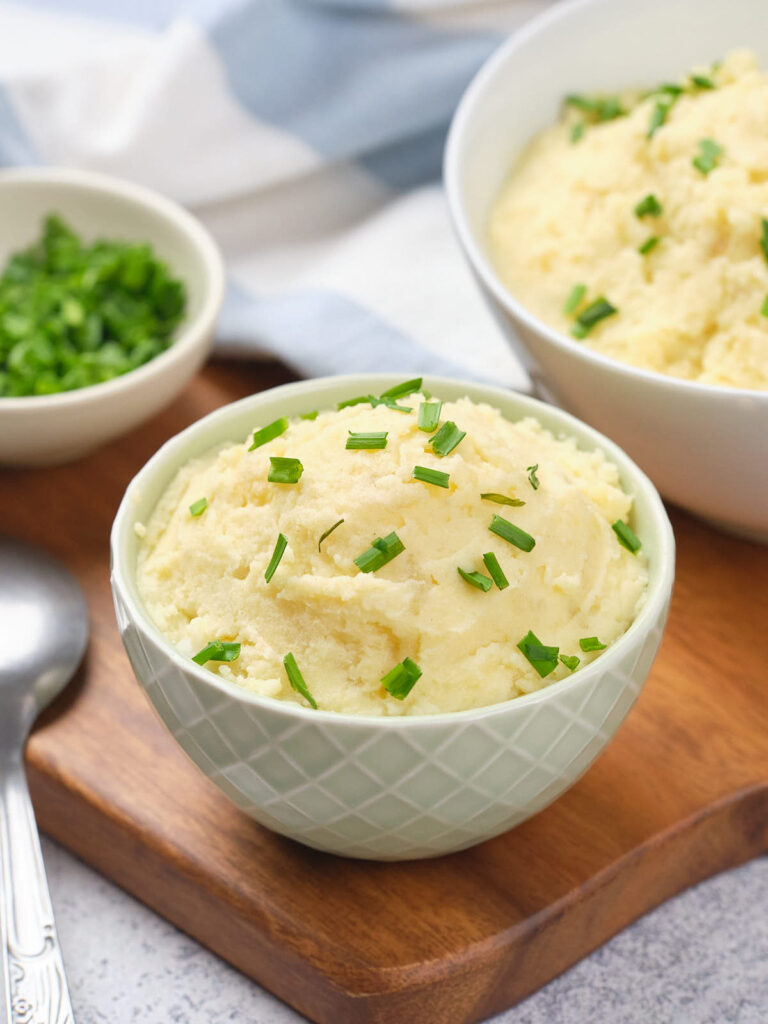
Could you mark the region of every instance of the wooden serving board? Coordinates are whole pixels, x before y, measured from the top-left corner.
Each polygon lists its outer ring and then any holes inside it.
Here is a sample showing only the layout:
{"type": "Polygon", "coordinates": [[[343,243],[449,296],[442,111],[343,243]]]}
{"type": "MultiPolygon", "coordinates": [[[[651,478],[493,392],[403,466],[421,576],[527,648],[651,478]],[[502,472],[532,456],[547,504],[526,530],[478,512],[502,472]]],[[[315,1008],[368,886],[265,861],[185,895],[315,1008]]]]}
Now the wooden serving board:
{"type": "Polygon", "coordinates": [[[126,483],[163,441],[216,406],[288,379],[282,368],[218,365],[206,369],[171,409],[131,436],[70,467],[40,470],[0,470],[0,529],[48,548],[70,566],[86,589],[92,616],[92,641],[81,675],[43,719],[29,743],[28,760],[35,807],[43,829],[137,897],[311,1018],[323,1024],[358,1022],[450,1024],[480,1020],[531,993],[654,905],[707,876],[754,856],[768,844],[768,549],[725,536],[681,513],[673,513],[679,549],[677,585],[664,647],[638,704],[610,748],[580,783],[546,811],[509,833],[466,852],[431,861],[391,865],[349,861],[311,851],[258,827],[224,799],[167,735],[133,678],[115,626],[108,580],[108,530],[126,483]]]}

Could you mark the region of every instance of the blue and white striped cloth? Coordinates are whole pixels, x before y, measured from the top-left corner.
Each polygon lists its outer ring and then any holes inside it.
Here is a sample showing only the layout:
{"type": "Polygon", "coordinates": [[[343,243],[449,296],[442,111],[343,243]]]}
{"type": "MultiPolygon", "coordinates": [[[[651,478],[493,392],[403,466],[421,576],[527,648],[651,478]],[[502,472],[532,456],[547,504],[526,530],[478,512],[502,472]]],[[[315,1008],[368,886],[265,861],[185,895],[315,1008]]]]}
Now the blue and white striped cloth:
{"type": "Polygon", "coordinates": [[[35,0],[0,2],[0,165],[61,164],[112,173],[146,184],[180,201],[200,217],[220,243],[228,265],[229,289],[218,332],[221,348],[241,355],[276,355],[306,375],[375,369],[463,374],[518,386],[525,378],[478,297],[452,235],[439,182],[442,147],[452,111],[474,71],[509,32],[547,4],[548,0],[507,0],[495,3],[453,0],[35,0]]]}

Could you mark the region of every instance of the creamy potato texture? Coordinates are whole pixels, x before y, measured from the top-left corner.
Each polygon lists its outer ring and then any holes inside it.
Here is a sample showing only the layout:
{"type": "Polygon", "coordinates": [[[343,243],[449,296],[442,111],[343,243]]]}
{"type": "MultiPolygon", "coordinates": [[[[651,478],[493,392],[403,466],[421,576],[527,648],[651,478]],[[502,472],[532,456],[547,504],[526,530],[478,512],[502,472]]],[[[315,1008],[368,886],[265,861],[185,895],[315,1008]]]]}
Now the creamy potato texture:
{"type": "Polygon", "coordinates": [[[319,709],[373,715],[432,714],[493,704],[534,690],[570,674],[563,664],[543,679],[516,646],[531,629],[543,643],[587,662],[600,655],[580,651],[579,639],[594,636],[609,645],[628,628],[645,596],[647,578],[644,558],[621,547],[610,524],[630,517],[631,499],[620,487],[616,468],[601,453],[580,451],[572,439],[555,438],[531,418],[512,424],[493,408],[464,399],[443,405],[441,422],[454,421],[467,435],[449,456],[439,457],[430,449],[430,434],[418,429],[416,412],[421,395],[400,400],[412,413],[364,404],[291,422],[285,433],[251,452],[249,442],[227,445],[184,465],[158,504],[141,539],[138,573],[139,588],[152,619],[183,654],[193,656],[213,639],[241,643],[240,657],[228,664],[208,661],[207,668],[261,695],[305,703],[288,682],[282,659],[292,652],[319,709]],[[405,550],[376,572],[362,573],[353,559],[394,530],[405,550]],[[417,663],[423,673],[405,700],[395,699],[382,686],[381,678],[406,657],[417,663]],[[459,577],[457,567],[486,574],[482,556],[494,551],[509,582],[507,589],[478,590],[459,577]],[[536,539],[529,553],[488,531],[493,514],[501,515],[536,539]],[[300,459],[304,469],[297,485],[268,482],[271,456],[300,459]],[[351,451],[344,448],[349,432],[387,431],[385,450],[351,451]],[[412,479],[415,465],[436,469],[451,476],[448,489],[412,479]],[[286,551],[269,584],[264,575],[280,532],[288,539],[286,551]],[[483,492],[497,492],[526,502],[518,508],[481,499],[483,492]],[[204,513],[193,517],[189,506],[205,496],[208,503],[204,513]],[[342,522],[317,549],[320,536],[341,518],[342,522]],[[528,467],[535,465],[539,487],[533,488],[528,467]]]}
{"type": "Polygon", "coordinates": [[[561,122],[538,137],[519,160],[493,208],[489,226],[491,254],[501,279],[519,301],[546,322],[568,334],[578,313],[597,297],[605,297],[618,311],[597,323],[579,343],[635,366],[706,384],[768,390],[768,241],[763,248],[763,218],[768,217],[768,74],[760,72],[753,54],[738,50],[717,69],[698,69],[699,86],[691,76],[680,80],[681,93],[670,90],[620,98],[628,114],[596,124],[591,114],[569,105],[561,122]],[[634,209],[648,194],[657,198],[662,213],[637,216],[634,209]],[[565,312],[567,298],[579,283],[587,289],[578,309],[565,312]],[[720,151],[710,163],[694,165],[708,139],[720,151]],[[571,141],[575,125],[586,124],[581,137],[571,141]],[[665,118],[649,138],[653,119],[665,118]]]}

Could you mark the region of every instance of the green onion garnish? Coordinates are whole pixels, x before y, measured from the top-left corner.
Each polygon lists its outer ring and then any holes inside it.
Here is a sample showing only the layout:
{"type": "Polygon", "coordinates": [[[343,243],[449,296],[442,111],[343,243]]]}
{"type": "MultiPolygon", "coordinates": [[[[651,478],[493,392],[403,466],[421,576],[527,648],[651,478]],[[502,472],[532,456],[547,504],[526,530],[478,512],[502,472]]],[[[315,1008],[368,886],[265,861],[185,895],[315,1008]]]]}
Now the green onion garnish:
{"type": "Polygon", "coordinates": [[[604,297],[599,297],[591,303],[580,313],[572,330],[572,334],[579,339],[584,338],[595,325],[602,320],[618,312],[616,308],[604,297]]]}
{"type": "Polygon", "coordinates": [[[453,421],[446,421],[434,436],[430,440],[433,451],[438,455],[442,457],[446,456],[454,450],[466,435],[466,432],[461,431],[453,421]]]}
{"type": "Polygon", "coordinates": [[[251,451],[260,447],[266,443],[281,435],[287,430],[289,423],[285,417],[281,417],[270,424],[256,431],[253,436],[253,442],[248,451],[251,451]]]}
{"type": "Polygon", "coordinates": [[[272,556],[264,575],[267,583],[270,582],[282,558],[287,546],[287,538],[281,533],[279,533],[272,556]]]}
{"type": "Polygon", "coordinates": [[[536,474],[540,465],[536,464],[526,468],[528,473],[528,477],[531,487],[535,490],[539,489],[540,483],[536,474]]]}
{"type": "Polygon", "coordinates": [[[199,652],[191,659],[201,666],[210,661],[227,662],[231,662],[235,660],[239,657],[241,649],[241,644],[237,642],[229,642],[218,640],[210,642],[199,652]]]}
{"type": "Polygon", "coordinates": [[[293,654],[289,653],[284,657],[283,662],[290,685],[297,692],[308,702],[313,709],[317,709],[317,704],[306,684],[293,654]]]}
{"type": "Polygon", "coordinates": [[[573,145],[580,141],[584,134],[586,129],[586,124],[582,121],[572,124],[570,131],[570,141],[573,145]]]}
{"type": "Polygon", "coordinates": [[[630,527],[621,520],[617,520],[612,524],[612,528],[616,534],[620,544],[635,555],[642,547],[642,543],[630,527]]]}
{"type": "Polygon", "coordinates": [[[766,260],[768,260],[768,219],[764,218],[761,218],[762,235],[760,244],[766,260]]]}
{"type": "Polygon", "coordinates": [[[357,397],[342,401],[337,404],[337,411],[341,411],[345,408],[352,407],[361,404],[373,404],[375,400],[373,396],[369,395],[357,396],[357,397]]]}
{"type": "Polygon", "coordinates": [[[468,583],[472,586],[485,592],[490,591],[492,584],[492,579],[479,572],[473,571],[469,572],[457,566],[457,573],[468,583]]]}
{"type": "Polygon", "coordinates": [[[711,90],[715,89],[715,85],[712,79],[707,76],[696,74],[691,74],[690,79],[692,85],[699,89],[711,90]]]}
{"type": "Polygon", "coordinates": [[[713,139],[706,138],[699,141],[699,154],[692,159],[693,166],[706,176],[717,166],[719,158],[724,152],[723,148],[717,144],[713,139]]]}
{"type": "Polygon", "coordinates": [[[325,531],[320,537],[318,541],[318,552],[320,552],[323,541],[327,539],[333,531],[335,531],[345,520],[341,518],[325,531]]]}
{"type": "Polygon", "coordinates": [[[658,244],[661,239],[657,236],[651,236],[640,246],[638,248],[638,253],[644,255],[645,255],[652,251],[658,244]]]}
{"type": "Polygon", "coordinates": [[[450,475],[447,473],[421,466],[415,466],[412,473],[413,479],[447,489],[449,486],[450,475]]]}
{"type": "Polygon", "coordinates": [[[527,635],[516,645],[542,678],[546,677],[557,667],[559,651],[559,647],[546,646],[541,643],[531,630],[527,635]]]}
{"type": "Polygon", "coordinates": [[[535,545],[536,541],[531,535],[513,524],[501,516],[494,515],[489,526],[490,531],[522,550],[529,553],[535,545]]]}
{"type": "Polygon", "coordinates": [[[582,638],[578,641],[583,652],[592,652],[606,649],[607,645],[603,643],[595,636],[591,637],[582,638]]]}
{"type": "Polygon", "coordinates": [[[422,671],[412,659],[406,657],[403,661],[387,673],[380,681],[389,694],[399,700],[406,699],[415,684],[422,675],[422,671]]]}
{"type": "Polygon", "coordinates": [[[437,429],[439,423],[442,407],[442,401],[424,402],[420,403],[418,414],[418,429],[428,432],[431,432],[437,429]]]}
{"type": "Polygon", "coordinates": [[[645,216],[657,217],[662,215],[663,209],[657,198],[652,194],[648,194],[642,200],[638,202],[634,208],[635,217],[641,218],[645,216]]]}
{"type": "Polygon", "coordinates": [[[654,106],[651,115],[647,135],[647,139],[652,139],[656,133],[663,125],[666,122],[668,114],[673,104],[670,100],[657,102],[654,106]]]}
{"type": "Polygon", "coordinates": [[[766,317],[768,317],[768,295],[766,297],[761,308],[761,314],[766,317]]]}
{"type": "Polygon", "coordinates": [[[384,538],[376,538],[373,542],[372,546],[355,559],[354,562],[362,572],[367,573],[377,571],[406,549],[394,531],[384,538]]]}
{"type": "Polygon", "coordinates": [[[507,589],[509,583],[500,565],[496,556],[493,552],[487,552],[483,554],[483,561],[493,581],[499,590],[507,589]]]}
{"type": "Polygon", "coordinates": [[[376,432],[362,432],[356,433],[348,430],[348,436],[345,446],[347,450],[381,450],[386,447],[388,431],[376,432]]]}
{"type": "Polygon", "coordinates": [[[563,313],[567,315],[571,315],[575,313],[583,300],[587,290],[586,284],[579,283],[575,285],[570,292],[563,306],[563,313]]]}
{"type": "Polygon", "coordinates": [[[300,460],[294,458],[274,457],[270,457],[271,467],[268,474],[268,481],[283,484],[296,484],[299,480],[303,472],[303,466],[300,460]]]}
{"type": "Polygon", "coordinates": [[[566,104],[583,112],[591,120],[598,123],[608,121],[622,116],[626,113],[622,106],[617,96],[591,97],[582,95],[572,94],[565,97],[566,104]]]}
{"type": "Polygon", "coordinates": [[[499,504],[516,507],[524,506],[526,504],[523,500],[506,496],[505,495],[493,492],[484,492],[480,494],[481,499],[491,501],[499,504]]]}
{"type": "Polygon", "coordinates": [[[189,506],[189,510],[192,517],[199,517],[207,509],[208,501],[206,497],[197,500],[189,506]]]}
{"type": "Polygon", "coordinates": [[[314,410],[306,413],[300,414],[300,419],[302,420],[315,421],[318,415],[318,410],[314,410]]]}
{"type": "Polygon", "coordinates": [[[580,659],[578,656],[560,655],[559,660],[573,673],[580,663],[580,659]]]}
{"type": "Polygon", "coordinates": [[[381,400],[401,398],[420,391],[422,386],[422,377],[418,377],[404,382],[388,389],[381,393],[380,398],[381,400]]]}

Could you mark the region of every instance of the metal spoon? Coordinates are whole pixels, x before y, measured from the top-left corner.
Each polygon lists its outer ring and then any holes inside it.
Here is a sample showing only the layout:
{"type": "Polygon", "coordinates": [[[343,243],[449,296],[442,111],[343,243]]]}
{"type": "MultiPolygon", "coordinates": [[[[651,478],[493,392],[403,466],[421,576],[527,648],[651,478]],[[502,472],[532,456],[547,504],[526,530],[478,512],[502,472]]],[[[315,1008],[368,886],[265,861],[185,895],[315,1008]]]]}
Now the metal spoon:
{"type": "Polygon", "coordinates": [[[64,567],[41,550],[0,535],[0,1024],[74,1024],[39,842],[23,764],[23,752],[28,733],[38,713],[56,696],[72,677],[84,653],[88,632],[87,608],[80,586],[64,567]]]}

